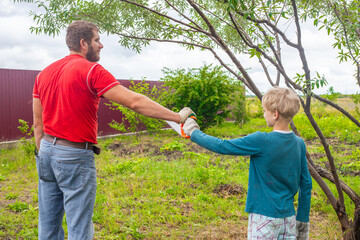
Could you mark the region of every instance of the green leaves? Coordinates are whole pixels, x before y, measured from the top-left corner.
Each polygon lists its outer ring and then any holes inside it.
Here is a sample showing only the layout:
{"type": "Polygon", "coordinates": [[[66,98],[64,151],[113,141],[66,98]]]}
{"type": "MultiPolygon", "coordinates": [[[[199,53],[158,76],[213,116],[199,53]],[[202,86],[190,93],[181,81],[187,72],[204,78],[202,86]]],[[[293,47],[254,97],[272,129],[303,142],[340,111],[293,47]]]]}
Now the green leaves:
{"type": "MultiPolygon", "coordinates": [[[[38,10],[31,13],[36,26],[31,27],[31,31],[37,34],[44,33],[52,36],[56,35],[71,22],[76,19],[82,19],[89,20],[97,24],[103,33],[117,35],[121,45],[138,53],[152,41],[169,42],[179,44],[189,50],[200,49],[210,49],[220,57],[224,64],[229,64],[237,65],[238,58],[235,54],[245,54],[249,57],[263,57],[277,60],[275,46],[281,51],[284,42],[294,48],[286,39],[291,42],[291,31],[288,31],[289,26],[294,24],[294,16],[298,15],[302,21],[309,21],[320,30],[324,29],[328,35],[334,36],[335,42],[333,47],[338,50],[338,57],[340,62],[346,62],[351,61],[356,67],[360,60],[360,26],[358,18],[359,1],[315,1],[301,0],[295,1],[297,8],[294,9],[292,1],[270,0],[261,1],[257,0],[252,1],[240,0],[215,1],[211,0],[195,1],[196,9],[186,1],[179,0],[169,1],[160,0],[154,1],[142,0],[138,1],[132,0],[37,0],[38,10]],[[226,56],[231,55],[229,60],[218,54],[218,50],[226,56]]],[[[320,88],[326,81],[317,81],[309,82],[312,88],[320,88]]],[[[18,3],[33,2],[30,0],[13,0],[18,3]]],[[[303,67],[301,61],[299,61],[299,67],[303,67]]],[[[276,61],[269,63],[275,65],[276,61]]]]}
{"type": "Polygon", "coordinates": [[[19,123],[18,129],[22,132],[21,133],[25,135],[25,136],[20,139],[19,142],[22,149],[28,157],[29,156],[33,156],[34,152],[36,148],[35,137],[34,139],[33,133],[34,131],[33,126],[30,127],[28,122],[24,120],[20,119],[19,120],[18,119],[19,123]]]}
{"type": "Polygon", "coordinates": [[[160,151],[175,151],[173,150],[180,151],[184,151],[186,147],[187,146],[183,143],[178,141],[173,141],[168,143],[167,143],[163,145],[160,149],[160,151]]]}
{"type": "MultiPolygon", "coordinates": [[[[228,3],[229,7],[228,5],[228,10],[229,10],[231,9],[236,10],[238,6],[239,0],[229,0],[228,3]]],[[[243,2],[242,0],[241,2],[243,2]]]]}
{"type": "Polygon", "coordinates": [[[318,90],[321,87],[323,87],[327,85],[328,84],[327,79],[326,81],[324,74],[322,77],[317,71],[316,73],[317,77],[311,80],[310,81],[311,85],[311,89],[314,89],[316,87],[318,90]]]}
{"type": "Polygon", "coordinates": [[[258,58],[262,57],[261,56],[261,53],[259,52],[255,49],[249,49],[250,57],[251,58],[255,56],[258,58]]]}
{"type": "MultiPolygon", "coordinates": [[[[160,129],[166,124],[161,120],[150,118],[143,115],[137,113],[121,105],[111,101],[111,104],[107,104],[112,110],[119,111],[123,114],[121,121],[114,120],[108,125],[112,128],[118,131],[123,132],[136,132],[142,131],[144,126],[150,133],[156,131],[160,129]]],[[[150,88],[148,83],[144,80],[137,83],[135,81],[131,81],[131,85],[130,85],[129,89],[135,92],[142,94],[159,103],[162,104],[163,100],[162,99],[166,89],[160,89],[155,86],[150,88]]]]}
{"type": "Polygon", "coordinates": [[[161,79],[164,83],[165,86],[169,87],[170,93],[166,98],[166,102],[169,107],[179,110],[186,106],[191,108],[197,115],[198,123],[202,129],[217,123],[221,123],[228,116],[229,112],[228,105],[234,101],[231,93],[241,93],[242,86],[237,83],[234,79],[230,78],[220,66],[204,65],[203,67],[184,70],[186,69],[180,69],[172,70],[167,68],[163,69],[165,77],[161,79]]]}
{"type": "Polygon", "coordinates": [[[328,83],[324,75],[322,77],[317,71],[316,73],[316,77],[312,79],[305,79],[305,74],[298,74],[297,72],[295,78],[294,76],[295,83],[300,85],[304,90],[307,96],[312,94],[312,90],[317,89],[319,89],[327,85],[328,83]]]}
{"type": "Polygon", "coordinates": [[[25,210],[29,209],[29,208],[28,204],[23,202],[17,201],[13,203],[12,203],[7,206],[8,208],[9,209],[16,212],[21,212],[25,210]]]}

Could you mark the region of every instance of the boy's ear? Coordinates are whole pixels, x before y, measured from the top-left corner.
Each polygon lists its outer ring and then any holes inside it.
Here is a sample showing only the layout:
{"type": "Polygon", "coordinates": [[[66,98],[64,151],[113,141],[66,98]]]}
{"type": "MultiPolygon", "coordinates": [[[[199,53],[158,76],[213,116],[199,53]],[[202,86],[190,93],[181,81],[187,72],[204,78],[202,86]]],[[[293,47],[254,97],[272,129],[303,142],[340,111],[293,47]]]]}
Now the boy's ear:
{"type": "Polygon", "coordinates": [[[277,120],[279,117],[279,112],[276,110],[274,110],[273,115],[275,120],[277,120]]]}

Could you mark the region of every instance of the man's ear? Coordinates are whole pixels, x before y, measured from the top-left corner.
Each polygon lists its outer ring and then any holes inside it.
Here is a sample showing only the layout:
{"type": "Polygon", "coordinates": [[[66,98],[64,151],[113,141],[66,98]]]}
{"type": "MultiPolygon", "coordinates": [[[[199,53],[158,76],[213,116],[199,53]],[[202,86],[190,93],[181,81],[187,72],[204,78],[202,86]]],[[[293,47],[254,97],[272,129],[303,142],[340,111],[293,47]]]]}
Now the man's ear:
{"type": "Polygon", "coordinates": [[[81,49],[87,50],[88,46],[87,42],[83,39],[80,40],[80,45],[81,49]]]}

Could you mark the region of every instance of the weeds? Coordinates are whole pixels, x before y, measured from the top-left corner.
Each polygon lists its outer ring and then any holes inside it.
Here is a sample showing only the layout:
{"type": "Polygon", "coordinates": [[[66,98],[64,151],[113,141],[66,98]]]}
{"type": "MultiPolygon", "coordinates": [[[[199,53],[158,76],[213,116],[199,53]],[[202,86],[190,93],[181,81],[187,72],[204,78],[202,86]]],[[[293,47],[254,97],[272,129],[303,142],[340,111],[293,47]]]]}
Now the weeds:
{"type": "Polygon", "coordinates": [[[8,205],[8,209],[13,210],[11,211],[19,212],[29,209],[28,204],[26,203],[20,202],[16,202],[8,205]]]}
{"type": "Polygon", "coordinates": [[[33,127],[29,127],[29,123],[27,121],[20,119],[19,120],[19,124],[18,128],[25,136],[26,137],[22,137],[19,141],[21,147],[24,151],[26,155],[30,156],[31,155],[35,152],[36,147],[35,138],[33,137],[32,136],[29,140],[28,138],[33,135],[33,127]]]}
{"type": "Polygon", "coordinates": [[[165,144],[160,148],[160,151],[171,151],[175,150],[180,151],[184,151],[186,146],[184,143],[177,141],[172,141],[172,142],[165,144]]]}
{"type": "Polygon", "coordinates": [[[8,193],[10,194],[7,194],[5,198],[6,200],[10,200],[17,199],[18,198],[18,194],[12,193],[8,193]]]}
{"type": "Polygon", "coordinates": [[[1,174],[0,175],[0,181],[5,181],[6,179],[6,177],[1,174]]]}

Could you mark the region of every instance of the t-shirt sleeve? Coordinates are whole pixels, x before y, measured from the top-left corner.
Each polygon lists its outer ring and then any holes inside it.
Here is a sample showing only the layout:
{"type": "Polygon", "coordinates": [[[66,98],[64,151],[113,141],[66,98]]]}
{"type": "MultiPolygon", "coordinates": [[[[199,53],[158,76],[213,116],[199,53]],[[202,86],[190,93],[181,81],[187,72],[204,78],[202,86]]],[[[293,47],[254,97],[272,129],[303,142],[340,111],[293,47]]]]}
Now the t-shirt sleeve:
{"type": "Polygon", "coordinates": [[[38,98],[40,97],[38,91],[38,79],[40,75],[40,73],[39,73],[36,78],[35,81],[35,83],[33,89],[33,98],[38,98]]]}
{"type": "Polygon", "coordinates": [[[101,96],[113,87],[120,84],[111,73],[104,68],[99,64],[96,64],[89,73],[89,75],[87,78],[87,84],[90,90],[96,95],[101,96]]]}
{"type": "Polygon", "coordinates": [[[195,130],[191,136],[191,140],[201,146],[209,150],[220,154],[233,155],[239,155],[244,156],[257,154],[261,152],[261,139],[258,132],[251,134],[245,137],[234,139],[229,140],[221,139],[208,135],[199,130],[195,130]]]}

